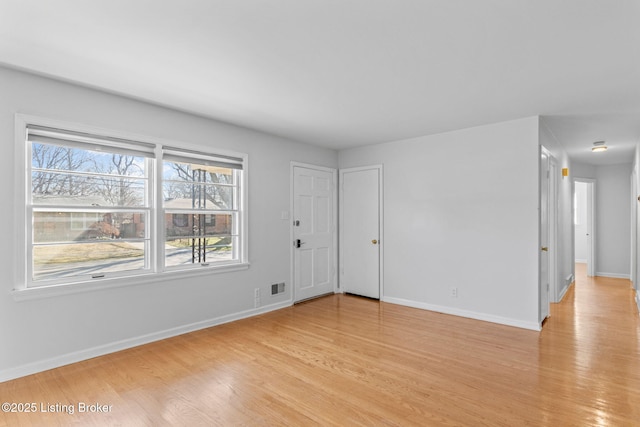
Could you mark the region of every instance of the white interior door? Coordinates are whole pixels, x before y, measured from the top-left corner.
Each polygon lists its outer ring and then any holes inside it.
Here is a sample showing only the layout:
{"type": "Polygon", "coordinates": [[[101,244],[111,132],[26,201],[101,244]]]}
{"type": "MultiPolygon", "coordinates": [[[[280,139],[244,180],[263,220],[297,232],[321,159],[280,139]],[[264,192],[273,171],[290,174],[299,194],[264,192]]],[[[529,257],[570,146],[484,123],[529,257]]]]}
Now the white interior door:
{"type": "Polygon", "coordinates": [[[381,165],[372,167],[341,170],[340,225],[340,252],[341,256],[340,269],[340,286],[342,291],[368,297],[379,299],[381,294],[381,271],[380,267],[381,251],[381,165]]]}
{"type": "Polygon", "coordinates": [[[549,279],[550,275],[549,266],[549,155],[544,148],[541,150],[540,167],[540,246],[539,264],[540,268],[539,275],[539,292],[540,298],[539,317],[540,323],[549,316],[550,309],[549,286],[549,279]]]}
{"type": "Polygon", "coordinates": [[[294,253],[293,260],[294,301],[299,301],[334,292],[335,278],[335,212],[334,201],[335,171],[320,168],[316,169],[311,167],[293,166],[293,237],[294,253]]]}

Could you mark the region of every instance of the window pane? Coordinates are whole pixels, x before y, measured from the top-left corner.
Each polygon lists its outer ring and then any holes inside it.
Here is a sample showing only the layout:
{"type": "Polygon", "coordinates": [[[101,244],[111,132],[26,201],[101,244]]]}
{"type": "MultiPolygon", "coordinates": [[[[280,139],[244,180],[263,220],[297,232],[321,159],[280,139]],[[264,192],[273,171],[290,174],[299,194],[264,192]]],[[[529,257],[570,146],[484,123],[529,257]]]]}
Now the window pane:
{"type": "Polygon", "coordinates": [[[34,137],[31,146],[32,157],[31,161],[32,169],[98,173],[145,178],[145,158],[140,156],[109,152],[109,147],[105,146],[103,150],[97,151],[72,147],[66,147],[36,142],[38,137],[34,137]]]}
{"type": "Polygon", "coordinates": [[[183,265],[229,261],[237,259],[237,236],[233,235],[235,214],[205,214],[167,213],[165,217],[166,228],[165,266],[169,267],[183,265]]]}
{"type": "Polygon", "coordinates": [[[236,209],[235,202],[235,175],[232,169],[188,163],[183,163],[164,161],[163,166],[163,192],[165,208],[190,209],[232,210],[236,209]]]}
{"type": "Polygon", "coordinates": [[[33,142],[31,146],[32,159],[31,184],[32,204],[37,205],[111,206],[145,206],[147,202],[145,196],[147,191],[146,166],[146,157],[109,152],[110,147],[105,146],[101,151],[33,142]]]}
{"type": "Polygon", "coordinates": [[[168,267],[205,263],[213,263],[237,260],[237,251],[233,250],[237,247],[237,237],[231,236],[215,236],[217,237],[197,238],[172,238],[167,240],[165,254],[165,265],[168,267]]]}
{"type": "Polygon", "coordinates": [[[72,243],[38,246],[33,247],[33,279],[35,280],[59,278],[136,270],[141,270],[145,268],[145,242],[131,242],[115,240],[92,243],[76,244],[72,243]]]}
{"type": "Polygon", "coordinates": [[[32,202],[37,205],[61,205],[84,206],[145,206],[146,179],[110,176],[106,175],[99,176],[84,174],[84,175],[35,171],[32,175],[32,202]]]}
{"type": "Polygon", "coordinates": [[[145,220],[146,212],[142,211],[136,212],[33,212],[33,243],[60,242],[85,242],[98,240],[121,239],[136,239],[145,237],[145,220]]]}

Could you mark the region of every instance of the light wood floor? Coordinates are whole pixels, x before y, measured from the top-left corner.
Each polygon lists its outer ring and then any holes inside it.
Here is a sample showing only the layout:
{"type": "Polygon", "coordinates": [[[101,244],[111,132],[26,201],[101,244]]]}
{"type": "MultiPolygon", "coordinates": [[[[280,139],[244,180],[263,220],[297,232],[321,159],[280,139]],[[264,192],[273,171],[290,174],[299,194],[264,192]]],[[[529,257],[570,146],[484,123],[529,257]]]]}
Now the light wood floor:
{"type": "Polygon", "coordinates": [[[586,278],[582,274],[560,304],[552,305],[551,316],[541,333],[398,306],[345,295],[326,297],[257,317],[227,324],[0,384],[0,401],[74,405],[75,414],[60,413],[0,414],[0,425],[209,425],[232,426],[236,425],[443,426],[623,426],[640,425],[640,323],[628,280],[586,278]],[[77,413],[79,402],[113,405],[109,413],[77,413]]]}

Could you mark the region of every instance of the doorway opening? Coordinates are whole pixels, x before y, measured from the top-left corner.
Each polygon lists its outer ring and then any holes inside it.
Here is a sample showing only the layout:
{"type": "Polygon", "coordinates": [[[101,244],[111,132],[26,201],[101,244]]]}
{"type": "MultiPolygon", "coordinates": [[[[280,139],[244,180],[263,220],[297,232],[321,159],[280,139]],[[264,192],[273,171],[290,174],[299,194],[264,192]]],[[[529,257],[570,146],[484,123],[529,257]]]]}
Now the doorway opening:
{"type": "Polygon", "coordinates": [[[574,182],[573,216],[574,234],[574,253],[575,271],[584,269],[587,276],[591,277],[595,275],[595,211],[594,207],[595,203],[595,180],[589,179],[580,179],[576,178],[574,182]]]}

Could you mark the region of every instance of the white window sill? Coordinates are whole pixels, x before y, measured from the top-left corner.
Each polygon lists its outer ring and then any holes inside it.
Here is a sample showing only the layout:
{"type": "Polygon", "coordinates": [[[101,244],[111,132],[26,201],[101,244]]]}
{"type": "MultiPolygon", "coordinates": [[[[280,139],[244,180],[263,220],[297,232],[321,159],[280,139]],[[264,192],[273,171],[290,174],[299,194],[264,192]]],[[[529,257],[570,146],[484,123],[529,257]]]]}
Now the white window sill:
{"type": "Polygon", "coordinates": [[[15,301],[22,301],[55,297],[73,294],[137,285],[169,281],[179,279],[239,271],[248,269],[250,264],[248,262],[242,263],[181,270],[172,270],[159,273],[151,273],[125,277],[113,278],[108,278],[92,281],[76,282],[68,284],[60,284],[45,286],[18,289],[14,289],[11,293],[15,301]]]}

